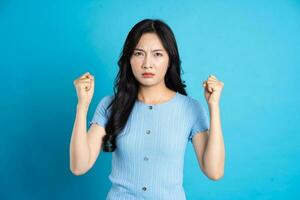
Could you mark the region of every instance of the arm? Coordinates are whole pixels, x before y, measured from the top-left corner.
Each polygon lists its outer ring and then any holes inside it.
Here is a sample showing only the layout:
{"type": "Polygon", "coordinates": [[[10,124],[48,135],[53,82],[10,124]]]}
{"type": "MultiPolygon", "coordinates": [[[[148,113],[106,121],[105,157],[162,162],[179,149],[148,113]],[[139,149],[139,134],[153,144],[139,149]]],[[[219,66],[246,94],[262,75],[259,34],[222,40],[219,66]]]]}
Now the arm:
{"type": "Polygon", "coordinates": [[[210,105],[209,109],[210,111],[210,123],[211,125],[209,131],[204,132],[201,134],[196,134],[193,138],[193,144],[197,157],[200,167],[207,177],[212,178],[210,179],[216,180],[220,179],[224,174],[225,150],[222,133],[220,119],[220,112],[219,105],[210,105]]]}
{"type": "Polygon", "coordinates": [[[219,105],[211,105],[209,106],[210,114],[210,124],[211,124],[206,148],[204,154],[204,168],[207,174],[211,174],[216,179],[220,179],[224,174],[225,151],[225,150],[223,138],[220,119],[220,110],[219,105]]]}
{"type": "Polygon", "coordinates": [[[94,164],[100,152],[102,143],[102,139],[105,134],[105,129],[98,125],[92,124],[87,134],[86,131],[86,119],[88,107],[78,104],[77,107],[77,111],[74,125],[70,145],[70,169],[74,175],[81,175],[86,173],[94,164]]]}

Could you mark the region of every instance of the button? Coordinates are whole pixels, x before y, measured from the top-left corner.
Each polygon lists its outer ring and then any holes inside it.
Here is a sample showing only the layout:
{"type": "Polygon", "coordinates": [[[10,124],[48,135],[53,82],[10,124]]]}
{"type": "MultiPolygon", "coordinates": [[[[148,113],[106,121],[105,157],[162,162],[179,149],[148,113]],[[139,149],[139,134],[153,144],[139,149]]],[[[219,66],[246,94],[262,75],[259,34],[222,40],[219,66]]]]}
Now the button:
{"type": "Polygon", "coordinates": [[[147,161],[149,160],[148,157],[144,157],[144,160],[147,161]]]}
{"type": "Polygon", "coordinates": [[[145,187],[141,188],[145,191],[148,189],[145,187]]]}
{"type": "Polygon", "coordinates": [[[149,109],[152,109],[154,107],[151,105],[150,104],[149,109]]]}
{"type": "Polygon", "coordinates": [[[148,130],[146,132],[147,134],[151,134],[149,133],[152,131],[148,130]]]}

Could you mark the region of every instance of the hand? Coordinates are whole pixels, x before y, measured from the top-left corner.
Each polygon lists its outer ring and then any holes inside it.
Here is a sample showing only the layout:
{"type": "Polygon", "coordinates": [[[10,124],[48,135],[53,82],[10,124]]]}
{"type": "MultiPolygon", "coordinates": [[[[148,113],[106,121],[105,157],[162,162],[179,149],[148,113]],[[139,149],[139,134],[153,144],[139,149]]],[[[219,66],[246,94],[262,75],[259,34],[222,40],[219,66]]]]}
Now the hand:
{"type": "Polygon", "coordinates": [[[84,105],[88,107],[90,103],[94,93],[94,76],[93,76],[88,72],[87,72],[81,76],[77,79],[73,81],[74,86],[75,86],[78,99],[78,104],[84,105]]]}
{"type": "Polygon", "coordinates": [[[218,78],[214,77],[216,76],[210,75],[208,79],[209,80],[204,81],[202,86],[204,87],[204,92],[205,98],[208,104],[208,105],[219,104],[221,93],[222,90],[224,86],[224,83],[216,79],[218,78]]]}

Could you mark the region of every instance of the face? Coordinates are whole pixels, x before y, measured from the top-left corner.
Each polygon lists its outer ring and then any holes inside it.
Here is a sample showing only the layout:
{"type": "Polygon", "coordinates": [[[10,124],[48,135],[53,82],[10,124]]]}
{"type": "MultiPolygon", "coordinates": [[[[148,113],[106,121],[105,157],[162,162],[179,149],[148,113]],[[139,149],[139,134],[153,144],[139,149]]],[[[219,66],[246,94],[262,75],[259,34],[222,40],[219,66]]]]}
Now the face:
{"type": "Polygon", "coordinates": [[[168,68],[169,58],[167,51],[164,48],[158,36],[154,33],[144,33],[141,37],[131,57],[130,62],[133,73],[137,81],[143,86],[152,86],[160,84],[163,86],[165,86],[164,78],[168,68]],[[152,76],[143,75],[143,73],[152,73],[152,76]]]}

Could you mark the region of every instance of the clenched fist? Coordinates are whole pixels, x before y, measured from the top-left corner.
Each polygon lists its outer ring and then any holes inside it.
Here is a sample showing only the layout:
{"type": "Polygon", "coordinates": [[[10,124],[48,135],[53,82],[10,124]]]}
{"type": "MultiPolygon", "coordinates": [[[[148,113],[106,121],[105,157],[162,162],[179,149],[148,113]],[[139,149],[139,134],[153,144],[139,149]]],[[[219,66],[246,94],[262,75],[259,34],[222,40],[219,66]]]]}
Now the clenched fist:
{"type": "Polygon", "coordinates": [[[202,86],[205,88],[204,91],[204,95],[206,100],[209,106],[210,105],[215,104],[219,104],[221,93],[224,86],[224,83],[216,78],[215,76],[211,75],[210,75],[208,79],[205,81],[204,81],[202,86]]]}
{"type": "Polygon", "coordinates": [[[83,104],[81,105],[89,106],[90,103],[92,99],[94,92],[94,76],[93,76],[88,72],[86,72],[86,73],[82,75],[77,79],[74,80],[73,83],[76,89],[78,100],[78,104],[83,104]]]}

